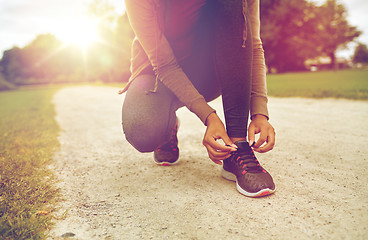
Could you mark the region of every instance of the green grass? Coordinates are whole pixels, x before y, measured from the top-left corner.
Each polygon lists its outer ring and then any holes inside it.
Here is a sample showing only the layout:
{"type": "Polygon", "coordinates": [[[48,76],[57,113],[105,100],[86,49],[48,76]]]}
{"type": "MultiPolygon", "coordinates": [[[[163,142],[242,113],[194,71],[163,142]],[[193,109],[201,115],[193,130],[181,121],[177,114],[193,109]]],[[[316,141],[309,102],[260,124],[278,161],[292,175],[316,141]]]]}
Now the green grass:
{"type": "Polygon", "coordinates": [[[339,71],[331,71],[311,72],[276,74],[271,74],[267,76],[268,92],[269,96],[286,97],[302,97],[323,98],[327,97],[336,98],[343,98],[361,100],[368,100],[368,71],[360,70],[343,70],[339,71]]]}
{"type": "Polygon", "coordinates": [[[59,128],[54,118],[55,113],[51,100],[56,89],[37,88],[33,89],[0,92],[0,206],[0,239],[44,239],[51,224],[55,208],[55,204],[59,198],[59,194],[53,183],[55,181],[53,177],[52,172],[48,169],[48,165],[52,159],[54,152],[58,149],[59,145],[57,138],[59,128]]]}

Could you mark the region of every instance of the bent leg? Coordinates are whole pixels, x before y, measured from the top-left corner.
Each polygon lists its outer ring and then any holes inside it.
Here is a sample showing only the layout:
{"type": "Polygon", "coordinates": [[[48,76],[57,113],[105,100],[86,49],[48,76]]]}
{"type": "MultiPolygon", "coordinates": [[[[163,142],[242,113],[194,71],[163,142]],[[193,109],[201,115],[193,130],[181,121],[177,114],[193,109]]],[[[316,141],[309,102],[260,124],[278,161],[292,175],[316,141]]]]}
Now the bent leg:
{"type": "Polygon", "coordinates": [[[136,78],[127,91],[123,105],[122,114],[122,121],[123,129],[126,138],[131,145],[141,152],[152,152],[159,146],[167,141],[170,136],[170,130],[175,127],[176,117],[175,112],[177,99],[169,89],[164,86],[161,82],[158,82],[157,92],[153,93],[147,93],[147,91],[152,90],[155,84],[155,75],[141,75],[136,78]]]}

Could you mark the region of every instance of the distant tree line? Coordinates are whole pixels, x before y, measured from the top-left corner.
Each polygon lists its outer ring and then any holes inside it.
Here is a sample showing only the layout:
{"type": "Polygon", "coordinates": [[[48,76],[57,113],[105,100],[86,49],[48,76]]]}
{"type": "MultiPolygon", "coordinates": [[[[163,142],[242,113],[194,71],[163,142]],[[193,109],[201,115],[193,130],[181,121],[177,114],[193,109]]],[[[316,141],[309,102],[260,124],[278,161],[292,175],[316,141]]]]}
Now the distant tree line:
{"type": "Polygon", "coordinates": [[[265,51],[266,63],[269,69],[274,69],[278,72],[305,70],[305,60],[325,56],[329,57],[331,61],[330,68],[336,68],[336,51],[345,47],[350,42],[357,38],[361,33],[356,27],[349,24],[346,18],[347,11],[343,5],[335,0],[327,0],[322,6],[317,6],[312,2],[304,0],[261,0],[261,35],[265,51]]]}
{"type": "Polygon", "coordinates": [[[99,40],[90,45],[85,49],[75,44],[67,44],[60,41],[53,34],[42,34],[37,36],[33,41],[23,48],[15,47],[11,49],[4,51],[3,56],[0,62],[0,89],[7,89],[19,85],[54,83],[87,82],[101,81],[106,82],[127,81],[130,75],[129,71],[130,61],[130,47],[134,34],[129,24],[127,15],[117,16],[114,8],[106,4],[107,1],[95,0],[90,7],[90,13],[101,19],[98,28],[99,40]]]}
{"type": "MultiPolygon", "coordinates": [[[[3,56],[0,62],[0,88],[8,88],[15,85],[53,83],[61,83],[87,81],[102,81],[107,82],[128,80],[129,75],[130,45],[134,35],[130,27],[126,14],[117,18],[107,17],[114,15],[105,13],[114,11],[113,7],[106,5],[102,0],[96,0],[91,6],[90,11],[97,16],[104,16],[104,20],[99,27],[100,36],[102,41],[97,42],[85,51],[75,45],[66,45],[50,34],[39,35],[29,44],[23,48],[15,47],[4,52],[3,56]]],[[[327,0],[323,5],[319,6],[307,0],[261,0],[261,35],[265,51],[267,68],[278,72],[295,71],[305,70],[305,60],[327,55],[331,60],[330,69],[335,67],[335,55],[337,50],[342,48],[362,34],[355,26],[351,26],[347,21],[346,16],[347,12],[344,6],[336,0],[327,0]]],[[[368,54],[367,47],[361,43],[356,50],[353,60],[357,62],[368,62],[368,54]]]]}

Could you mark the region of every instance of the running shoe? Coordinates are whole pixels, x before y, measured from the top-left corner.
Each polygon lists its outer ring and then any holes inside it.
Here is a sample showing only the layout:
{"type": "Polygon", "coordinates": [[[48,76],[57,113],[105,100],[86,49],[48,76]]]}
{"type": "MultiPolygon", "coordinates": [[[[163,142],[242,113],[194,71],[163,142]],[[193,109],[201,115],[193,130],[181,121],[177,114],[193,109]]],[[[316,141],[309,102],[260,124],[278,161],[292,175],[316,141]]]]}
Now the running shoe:
{"type": "Polygon", "coordinates": [[[249,197],[260,197],[272,194],[276,191],[275,185],[271,176],[260,164],[254,154],[253,150],[246,141],[238,141],[234,143],[238,148],[236,152],[232,152],[231,156],[223,161],[222,177],[228,180],[235,181],[236,183],[237,190],[242,194],[249,197]]]}
{"type": "Polygon", "coordinates": [[[176,123],[175,126],[172,130],[171,136],[169,141],[166,143],[162,145],[154,151],[154,160],[156,164],[163,166],[170,166],[178,163],[179,161],[179,155],[178,140],[177,136],[178,128],[178,119],[176,119],[176,123]]]}

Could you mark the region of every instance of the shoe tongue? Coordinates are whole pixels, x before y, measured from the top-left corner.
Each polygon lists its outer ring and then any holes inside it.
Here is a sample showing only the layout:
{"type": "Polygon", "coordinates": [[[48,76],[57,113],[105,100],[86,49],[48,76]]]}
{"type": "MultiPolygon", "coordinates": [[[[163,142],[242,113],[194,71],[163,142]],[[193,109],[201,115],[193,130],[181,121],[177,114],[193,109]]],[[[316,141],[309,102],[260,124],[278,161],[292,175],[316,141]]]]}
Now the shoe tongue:
{"type": "Polygon", "coordinates": [[[238,141],[234,143],[238,148],[238,151],[242,152],[247,151],[249,151],[251,149],[248,142],[244,141],[238,141]]]}

